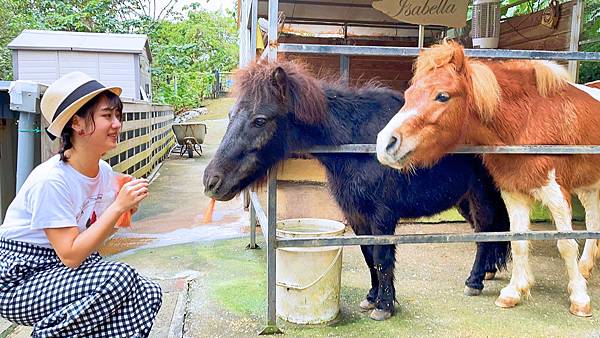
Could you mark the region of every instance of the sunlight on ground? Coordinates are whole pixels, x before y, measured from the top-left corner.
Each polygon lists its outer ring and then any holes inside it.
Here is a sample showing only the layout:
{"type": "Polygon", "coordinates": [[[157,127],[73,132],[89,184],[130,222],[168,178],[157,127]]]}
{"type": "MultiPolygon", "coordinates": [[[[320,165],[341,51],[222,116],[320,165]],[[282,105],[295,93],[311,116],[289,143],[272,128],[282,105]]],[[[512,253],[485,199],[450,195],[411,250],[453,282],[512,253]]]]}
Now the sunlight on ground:
{"type": "Polygon", "coordinates": [[[196,117],[191,121],[202,121],[209,120],[227,118],[229,111],[234,103],[234,98],[225,97],[217,99],[205,100],[203,103],[208,110],[208,113],[196,117]]]}

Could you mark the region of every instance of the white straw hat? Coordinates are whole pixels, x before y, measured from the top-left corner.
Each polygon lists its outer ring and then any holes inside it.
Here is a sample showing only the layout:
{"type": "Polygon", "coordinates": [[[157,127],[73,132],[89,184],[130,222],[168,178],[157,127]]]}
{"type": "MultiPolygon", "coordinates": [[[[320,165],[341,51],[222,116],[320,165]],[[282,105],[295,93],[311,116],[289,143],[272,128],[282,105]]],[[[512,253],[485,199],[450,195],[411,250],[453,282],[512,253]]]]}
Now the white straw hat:
{"type": "Polygon", "coordinates": [[[122,93],[122,89],[118,87],[106,87],[91,77],[84,73],[80,72],[71,72],[58,79],[47,88],[42,98],[40,103],[42,114],[50,124],[46,130],[50,138],[54,140],[56,137],[60,137],[62,130],[76,112],[85,104],[99,94],[105,91],[110,91],[118,96],[122,93]]]}

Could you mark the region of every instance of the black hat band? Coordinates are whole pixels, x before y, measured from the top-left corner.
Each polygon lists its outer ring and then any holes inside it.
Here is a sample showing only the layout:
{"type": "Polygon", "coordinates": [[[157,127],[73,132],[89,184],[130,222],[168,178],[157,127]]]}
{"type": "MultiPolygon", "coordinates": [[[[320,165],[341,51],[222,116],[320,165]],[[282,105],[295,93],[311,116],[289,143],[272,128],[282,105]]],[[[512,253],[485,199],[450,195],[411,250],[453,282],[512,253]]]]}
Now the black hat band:
{"type": "MultiPolygon", "coordinates": [[[[79,99],[97,90],[105,88],[102,84],[95,80],[90,80],[77,88],[69,95],[65,98],[57,108],[53,116],[51,123],[59,116],[61,112],[72,104],[79,99]]],[[[57,137],[50,133],[46,127],[46,131],[52,141],[57,137]]]]}

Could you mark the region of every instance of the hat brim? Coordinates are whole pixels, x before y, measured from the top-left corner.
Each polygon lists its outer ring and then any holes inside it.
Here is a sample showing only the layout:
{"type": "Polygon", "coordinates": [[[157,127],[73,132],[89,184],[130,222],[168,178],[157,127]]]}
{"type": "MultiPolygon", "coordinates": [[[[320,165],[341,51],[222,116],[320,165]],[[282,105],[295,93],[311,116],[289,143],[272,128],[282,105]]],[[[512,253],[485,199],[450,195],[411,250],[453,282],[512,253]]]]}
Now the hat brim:
{"type": "Polygon", "coordinates": [[[123,90],[119,87],[105,87],[89,93],[83,96],[64,109],[57,118],[52,121],[47,129],[48,132],[56,137],[60,137],[62,131],[64,127],[81,107],[98,95],[105,91],[109,91],[119,96],[120,96],[123,90]]]}

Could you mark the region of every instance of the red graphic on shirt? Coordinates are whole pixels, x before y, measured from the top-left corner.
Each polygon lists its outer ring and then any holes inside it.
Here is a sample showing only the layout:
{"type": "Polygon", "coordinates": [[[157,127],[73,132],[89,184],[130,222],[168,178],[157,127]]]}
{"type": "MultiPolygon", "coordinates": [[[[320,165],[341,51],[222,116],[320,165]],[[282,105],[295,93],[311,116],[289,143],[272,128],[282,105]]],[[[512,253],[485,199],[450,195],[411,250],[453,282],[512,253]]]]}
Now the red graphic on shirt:
{"type": "Polygon", "coordinates": [[[97,218],[95,211],[93,211],[92,214],[86,223],[86,228],[90,228],[89,227],[96,222],[97,218]]]}

